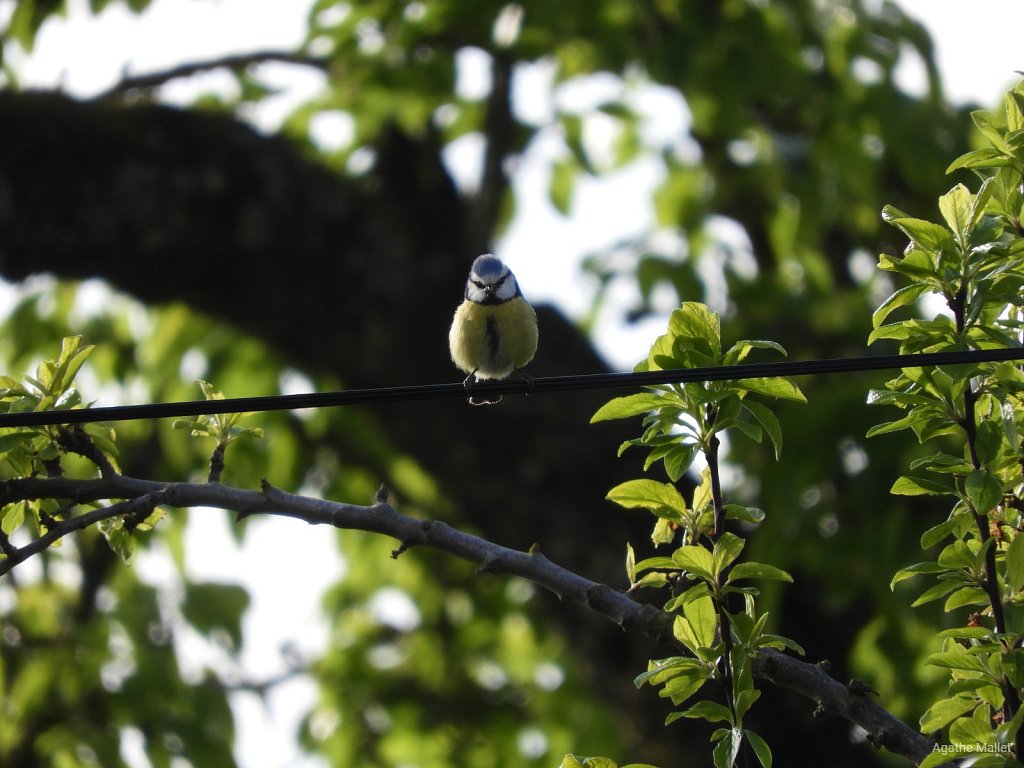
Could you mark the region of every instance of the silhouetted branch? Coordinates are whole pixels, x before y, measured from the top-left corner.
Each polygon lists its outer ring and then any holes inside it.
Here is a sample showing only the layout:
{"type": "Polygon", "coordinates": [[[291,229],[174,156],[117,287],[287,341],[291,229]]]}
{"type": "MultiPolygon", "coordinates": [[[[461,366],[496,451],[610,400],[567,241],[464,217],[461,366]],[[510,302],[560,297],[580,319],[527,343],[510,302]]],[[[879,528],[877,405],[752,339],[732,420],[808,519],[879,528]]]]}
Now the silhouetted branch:
{"type": "Polygon", "coordinates": [[[269,62],[275,62],[300,65],[326,71],[330,68],[328,59],[294,51],[257,51],[243,54],[234,54],[198,62],[190,62],[154,72],[138,75],[125,74],[119,82],[94,97],[97,101],[121,97],[134,92],[150,91],[176,79],[184,78],[221,68],[237,71],[242,71],[251,66],[269,62]]]}

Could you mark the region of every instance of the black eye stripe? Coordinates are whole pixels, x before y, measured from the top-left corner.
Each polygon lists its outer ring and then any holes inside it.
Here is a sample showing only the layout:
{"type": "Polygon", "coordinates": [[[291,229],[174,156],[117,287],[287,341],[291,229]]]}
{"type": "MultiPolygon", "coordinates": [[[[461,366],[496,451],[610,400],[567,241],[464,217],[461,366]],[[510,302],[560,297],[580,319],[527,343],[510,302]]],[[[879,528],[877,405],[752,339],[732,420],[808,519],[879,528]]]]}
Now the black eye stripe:
{"type": "MultiPolygon", "coordinates": [[[[476,278],[471,277],[470,280],[471,283],[478,288],[482,289],[486,288],[488,284],[476,278]]],[[[507,274],[502,276],[492,284],[495,288],[502,285],[507,279],[508,275],[507,274]]]]}

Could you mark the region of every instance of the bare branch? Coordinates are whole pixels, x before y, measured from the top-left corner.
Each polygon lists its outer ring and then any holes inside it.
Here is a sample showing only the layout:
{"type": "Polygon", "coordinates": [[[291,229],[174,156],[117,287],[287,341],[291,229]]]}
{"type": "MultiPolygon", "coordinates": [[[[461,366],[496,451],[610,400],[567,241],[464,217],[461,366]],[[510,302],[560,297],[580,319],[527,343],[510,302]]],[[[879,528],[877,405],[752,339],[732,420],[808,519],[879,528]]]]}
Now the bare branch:
{"type": "Polygon", "coordinates": [[[236,72],[244,70],[251,66],[269,62],[276,62],[306,66],[325,71],[329,69],[329,59],[292,51],[275,51],[271,50],[229,55],[204,61],[186,63],[163,70],[140,75],[131,75],[125,74],[119,82],[94,97],[98,101],[122,97],[130,93],[149,91],[176,79],[184,78],[216,69],[225,68],[236,72]]]}
{"type": "Polygon", "coordinates": [[[874,746],[908,758],[917,764],[932,753],[935,742],[896,718],[853,685],[844,685],[829,675],[823,665],[810,664],[767,648],[753,660],[754,676],[808,697],[817,703],[816,711],[840,717],[858,725],[865,730],[868,739],[874,746]]]}
{"type": "MultiPolygon", "coordinates": [[[[679,651],[685,650],[672,635],[674,616],[653,606],[637,603],[623,592],[581,576],[548,560],[535,545],[527,552],[510,549],[437,521],[418,519],[400,513],[383,500],[366,507],[291,494],[265,483],[260,491],[206,483],[165,483],[122,476],[95,479],[21,478],[0,483],[0,504],[44,498],[70,499],[79,503],[114,498],[127,500],[62,522],[38,540],[13,551],[5,547],[6,559],[0,559],[0,575],[62,536],[112,516],[139,514],[139,507],[161,505],[177,507],[204,506],[234,511],[239,519],[257,514],[285,516],[312,523],[389,535],[401,542],[395,556],[415,546],[432,547],[477,564],[481,573],[516,575],[544,587],[564,601],[581,605],[612,620],[624,630],[641,634],[679,651]]],[[[754,660],[755,676],[806,696],[817,704],[818,710],[847,720],[863,728],[872,744],[918,763],[932,752],[933,742],[895,717],[854,686],[844,686],[820,667],[766,648],[754,660]]]]}

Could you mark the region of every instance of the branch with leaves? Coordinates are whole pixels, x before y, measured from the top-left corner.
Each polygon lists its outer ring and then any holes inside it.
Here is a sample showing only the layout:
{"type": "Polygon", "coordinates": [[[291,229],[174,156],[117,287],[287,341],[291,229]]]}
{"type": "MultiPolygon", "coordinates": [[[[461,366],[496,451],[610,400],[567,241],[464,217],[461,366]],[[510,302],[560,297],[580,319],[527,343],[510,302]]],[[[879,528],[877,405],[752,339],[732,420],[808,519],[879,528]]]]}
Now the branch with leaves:
{"type": "MultiPolygon", "coordinates": [[[[643,435],[622,445],[622,450],[636,444],[649,449],[645,470],[660,460],[671,482],[665,484],[649,479],[631,480],[612,489],[607,498],[625,507],[647,509],[657,518],[651,540],[656,547],[681,542],[670,557],[651,557],[636,563],[632,547],[628,547],[627,572],[634,590],[644,587],[670,588],[665,610],[674,615],[673,631],[689,654],[653,661],[637,682],[663,686],[661,693],[678,706],[695,694],[711,679],[719,682],[725,694],[724,705],[707,698],[666,718],[666,725],[679,717],[700,718],[722,725],[712,735],[716,768],[732,768],[748,745],[762,766],[769,768],[773,759],[769,745],[760,735],[744,726],[743,718],[761,694],[753,682],[752,665],[765,648],[803,650],[794,641],[766,632],[768,615],[756,609],[757,589],[743,582],[753,579],[792,581],[789,574],[769,564],[738,561],[746,541],[726,528],[727,521],[755,525],[765,518],[761,509],[725,503],[720,475],[720,434],[732,429],[760,442],[767,433],[777,456],[782,447],[781,425],[769,407],[757,401],[757,396],[806,401],[798,387],[789,378],[771,377],[729,381],[712,381],[652,386],[648,392],[613,399],[595,414],[594,421],[645,415],[643,435]],[[699,456],[705,460],[700,483],[688,504],[677,485],[699,456]]],[[[656,340],[636,371],[731,366],[745,360],[752,351],[762,349],[785,354],[783,347],[771,341],[743,340],[723,349],[719,317],[703,305],[687,301],[669,317],[668,332],[656,340]]]]}
{"type": "MultiPolygon", "coordinates": [[[[939,451],[917,460],[892,488],[894,494],[953,498],[948,518],[921,536],[923,550],[945,543],[937,558],[908,566],[895,574],[892,585],[924,573],[939,579],[913,602],[916,607],[945,597],[944,611],[962,617],[942,633],[943,650],[928,657],[927,664],[950,671],[946,696],[934,702],[921,719],[922,731],[947,730],[948,748],[921,763],[933,767],[948,753],[982,753],[973,766],[1019,766],[1024,752],[1024,708],[1020,707],[1024,678],[1024,498],[1024,370],[1010,363],[906,369],[870,397],[871,402],[901,408],[906,415],[873,428],[871,436],[911,429],[921,443],[944,442],[939,451]]],[[[902,352],[1011,348],[1021,346],[1024,279],[1024,243],[1021,212],[1024,207],[1024,85],[1007,93],[1001,113],[975,111],[973,121],[992,146],[970,152],[953,162],[948,170],[974,169],[981,181],[976,194],[960,183],[938,199],[943,224],[916,218],[890,206],[884,210],[885,219],[911,240],[901,257],[881,256],[880,268],[906,277],[909,283],[892,294],[875,313],[871,340],[894,339],[902,352]],[[908,319],[886,322],[892,312],[915,302],[928,292],[942,297],[949,312],[928,320],[908,319]]]]}
{"type": "MultiPolygon", "coordinates": [[[[630,594],[593,581],[553,563],[536,548],[526,552],[510,549],[437,521],[418,519],[402,514],[382,500],[370,505],[354,505],[292,494],[265,484],[260,490],[235,488],[215,483],[158,482],[119,475],[111,478],[15,478],[0,484],[0,503],[7,505],[45,500],[60,500],[65,504],[90,506],[113,498],[121,501],[67,516],[30,544],[5,549],[6,559],[0,560],[0,573],[6,572],[60,538],[107,519],[126,521],[159,507],[208,507],[232,511],[240,518],[263,514],[289,517],[309,523],[377,533],[395,538],[400,544],[392,553],[395,557],[415,546],[429,546],[478,565],[481,573],[518,576],[547,589],[564,602],[579,605],[608,618],[624,630],[644,635],[680,652],[687,649],[674,635],[674,614],[635,601],[630,594]]],[[[856,687],[847,687],[829,676],[823,668],[765,648],[752,662],[752,675],[809,697],[821,711],[843,717],[864,728],[874,743],[918,763],[931,750],[932,742],[891,715],[856,687]]]]}

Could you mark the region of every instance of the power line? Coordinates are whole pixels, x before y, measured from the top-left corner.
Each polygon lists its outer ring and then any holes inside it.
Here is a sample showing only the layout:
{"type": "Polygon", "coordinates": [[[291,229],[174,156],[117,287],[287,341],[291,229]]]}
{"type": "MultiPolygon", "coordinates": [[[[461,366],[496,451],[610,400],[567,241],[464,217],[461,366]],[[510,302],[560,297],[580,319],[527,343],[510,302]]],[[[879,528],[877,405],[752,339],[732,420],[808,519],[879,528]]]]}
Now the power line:
{"type": "MultiPolygon", "coordinates": [[[[527,394],[594,389],[632,389],[661,384],[715,381],[731,381],[765,377],[796,376],[1005,361],[1024,359],[1024,348],[1014,348],[761,363],[749,363],[719,367],[690,368],[640,372],[622,372],[485,381],[472,384],[472,393],[477,396],[492,397],[508,394],[527,394]]],[[[233,413],[318,408],[380,403],[465,398],[468,391],[460,382],[347,390],[329,392],[204,400],[0,414],[0,428],[107,422],[233,413]]]]}

